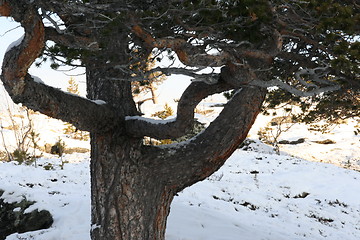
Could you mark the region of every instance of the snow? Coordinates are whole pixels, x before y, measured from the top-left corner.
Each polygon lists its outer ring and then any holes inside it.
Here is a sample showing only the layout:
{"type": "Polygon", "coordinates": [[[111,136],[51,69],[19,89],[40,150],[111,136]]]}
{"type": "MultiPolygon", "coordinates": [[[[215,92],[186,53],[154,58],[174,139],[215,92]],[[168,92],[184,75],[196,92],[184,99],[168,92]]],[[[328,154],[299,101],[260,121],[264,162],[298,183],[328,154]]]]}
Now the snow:
{"type": "Polygon", "coordinates": [[[13,48],[21,44],[22,40],[23,40],[25,35],[22,35],[19,39],[11,43],[8,47],[5,52],[6,53],[12,49],[13,48]]]}
{"type": "MultiPolygon", "coordinates": [[[[292,239],[342,239],[360,239],[360,191],[360,176],[358,172],[323,163],[316,163],[288,156],[262,153],[261,149],[250,151],[237,150],[221,169],[209,178],[184,190],[174,199],[167,225],[166,240],[205,239],[231,240],[235,239],[254,240],[269,239],[273,240],[292,239]],[[300,197],[304,192],[308,194],[304,199],[300,197]]],[[[0,174],[1,188],[6,190],[4,196],[8,202],[17,201],[23,196],[37,202],[28,211],[38,208],[50,210],[54,217],[54,224],[50,229],[20,234],[12,234],[6,240],[25,239],[67,239],[89,239],[90,219],[89,155],[77,153],[76,158],[82,160],[74,162],[69,154],[64,157],[65,164],[63,171],[59,166],[60,162],[59,158],[46,156],[38,161],[38,167],[4,163],[0,164],[0,174]],[[53,163],[54,170],[45,170],[40,166],[53,163]]]]}
{"type": "MultiPolygon", "coordinates": [[[[280,145],[280,155],[272,147],[258,140],[257,132],[268,123],[271,117],[260,115],[249,135],[250,144],[242,149],[238,149],[218,171],[205,180],[185,189],[176,196],[172,204],[166,231],[166,240],[296,240],[310,239],[315,240],[329,239],[334,240],[342,239],[351,240],[360,239],[360,172],[348,168],[344,162],[349,163],[352,169],[360,169],[360,136],[353,133],[358,119],[350,120],[333,128],[330,132],[325,134],[310,130],[307,125],[297,124],[280,136],[280,140],[294,140],[305,137],[305,142],[297,145],[280,145]],[[326,145],[316,143],[317,140],[331,139],[336,143],[326,145]]],[[[5,240],[31,239],[38,240],[90,240],[90,230],[100,226],[90,226],[90,194],[89,153],[64,154],[62,161],[57,155],[44,154],[37,162],[37,166],[20,165],[14,162],[0,162],[0,188],[5,191],[2,197],[8,202],[20,201],[24,197],[36,203],[28,208],[27,212],[37,209],[46,209],[53,215],[54,223],[50,229],[11,235],[5,240]],[[50,166],[50,170],[45,170],[44,166],[50,166]],[[61,162],[65,162],[62,169],[61,162]]],[[[64,140],[67,146],[89,148],[89,143],[72,139],[63,134],[64,123],[38,114],[32,115],[41,140],[39,144],[54,143],[60,138],[64,140]]],[[[203,117],[197,114],[198,119],[208,123],[214,116],[203,117]]],[[[11,141],[11,130],[4,131],[7,141],[11,141]]],[[[1,118],[5,127],[6,121],[3,113],[1,118]]],[[[4,147],[0,139],[0,151],[4,147]]]]}
{"type": "Polygon", "coordinates": [[[126,115],[125,120],[129,121],[131,120],[135,120],[147,122],[153,124],[165,124],[169,123],[174,122],[176,121],[176,117],[170,117],[166,119],[156,119],[150,118],[139,116],[127,116],[126,115]]]}
{"type": "Polygon", "coordinates": [[[99,100],[90,100],[93,102],[99,105],[102,105],[107,104],[106,101],[98,99],[99,100]]]}
{"type": "Polygon", "coordinates": [[[32,77],[34,81],[41,84],[45,84],[42,80],[42,79],[36,76],[32,75],[31,77],[32,77]]]}

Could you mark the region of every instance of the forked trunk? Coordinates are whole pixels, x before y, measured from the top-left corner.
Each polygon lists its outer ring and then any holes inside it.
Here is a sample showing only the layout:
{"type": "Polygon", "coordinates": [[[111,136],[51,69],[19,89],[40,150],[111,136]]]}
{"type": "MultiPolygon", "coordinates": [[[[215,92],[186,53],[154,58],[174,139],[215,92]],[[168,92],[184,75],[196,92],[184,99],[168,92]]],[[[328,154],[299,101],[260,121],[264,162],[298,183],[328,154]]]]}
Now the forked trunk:
{"type": "Polygon", "coordinates": [[[156,93],[156,90],[155,85],[154,87],[152,83],[150,83],[150,90],[152,98],[153,104],[158,104],[158,97],[156,93]]]}
{"type": "MultiPolygon", "coordinates": [[[[150,239],[159,240],[164,239],[166,220],[173,197],[172,192],[167,190],[165,184],[153,169],[149,169],[143,162],[141,148],[142,138],[133,138],[126,135],[122,126],[118,126],[107,132],[91,133],[91,177],[92,225],[91,236],[92,240],[129,240],[150,239]]],[[[130,83],[125,81],[113,80],[111,79],[116,73],[98,64],[97,58],[87,64],[87,84],[88,98],[96,100],[102,100],[112,107],[121,119],[128,115],[136,115],[136,108],[132,98],[130,83]]]]}
{"type": "MultiPolygon", "coordinates": [[[[109,130],[91,133],[91,199],[92,225],[91,236],[92,240],[162,240],[165,236],[166,222],[172,200],[176,192],[207,177],[217,170],[245,138],[259,111],[265,95],[264,91],[257,88],[245,88],[236,94],[231,101],[227,104],[217,120],[212,123],[205,132],[193,140],[181,146],[151,147],[143,147],[142,142],[142,137],[131,137],[125,127],[127,127],[122,120],[127,116],[137,115],[136,107],[132,97],[130,82],[119,80],[129,78],[125,73],[117,72],[105,64],[101,64],[101,58],[97,56],[87,62],[87,83],[88,99],[103,100],[114,112],[119,120],[109,130]],[[214,141],[219,143],[219,149],[213,146],[214,141]]],[[[126,56],[118,55],[120,60],[126,61],[126,56]]],[[[119,41],[119,45],[125,41],[119,41]]]]}

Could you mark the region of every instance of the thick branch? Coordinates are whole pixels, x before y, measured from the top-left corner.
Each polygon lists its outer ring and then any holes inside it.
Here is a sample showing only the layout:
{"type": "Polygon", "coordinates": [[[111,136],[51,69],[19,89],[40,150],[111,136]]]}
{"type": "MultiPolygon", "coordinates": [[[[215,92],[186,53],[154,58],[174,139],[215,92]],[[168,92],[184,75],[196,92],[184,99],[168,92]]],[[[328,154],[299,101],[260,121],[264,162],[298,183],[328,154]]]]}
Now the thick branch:
{"type": "Polygon", "coordinates": [[[266,89],[255,87],[246,87],[236,93],[234,97],[226,104],[223,110],[220,114],[210,125],[205,131],[188,141],[177,144],[166,145],[156,149],[153,154],[149,149],[149,157],[144,161],[149,161],[149,165],[155,166],[159,174],[162,174],[162,169],[166,172],[172,172],[168,184],[179,190],[196,182],[204,179],[220,168],[229,156],[236,150],[239,145],[246,137],[258,113],[259,113],[266,94],[266,89]]]}
{"type": "Polygon", "coordinates": [[[113,112],[104,105],[99,105],[89,100],[65,93],[60,90],[45,85],[36,80],[27,73],[29,68],[34,61],[41,53],[44,46],[45,39],[44,26],[36,10],[32,7],[18,1],[5,1],[0,7],[1,14],[9,14],[9,16],[15,16],[14,19],[20,21],[25,30],[25,36],[12,45],[5,55],[2,68],[2,73],[1,78],[7,91],[15,103],[22,103],[26,106],[49,116],[73,123],[77,127],[82,130],[94,131],[105,130],[111,128],[115,124],[113,112]]]}
{"type": "Polygon", "coordinates": [[[36,111],[38,111],[48,116],[68,122],[74,125],[78,129],[93,132],[112,130],[118,122],[113,110],[106,104],[99,103],[71,94],[69,94],[60,90],[35,81],[28,74],[25,79],[26,86],[22,95],[12,96],[15,103],[20,103],[36,111]]]}
{"type": "Polygon", "coordinates": [[[126,123],[126,127],[127,131],[130,135],[140,137],[147,136],[159,139],[164,139],[175,138],[183,136],[189,130],[191,130],[193,122],[194,116],[194,110],[200,101],[210,95],[232,89],[232,86],[225,83],[221,83],[210,85],[200,82],[192,82],[189,86],[185,91],[182,96],[178,104],[177,115],[176,119],[172,121],[150,120],[145,118],[137,117],[128,117],[126,123]]]}
{"type": "Polygon", "coordinates": [[[234,61],[234,58],[228,53],[224,51],[217,55],[212,55],[208,54],[202,49],[198,48],[185,40],[180,38],[173,38],[155,39],[138,25],[134,25],[132,29],[133,33],[138,37],[143,40],[147,48],[153,49],[154,48],[158,48],[160,49],[167,48],[171,49],[175,51],[180,61],[184,64],[188,66],[193,66],[200,67],[198,66],[215,67],[219,67],[224,65],[230,61],[234,61]]]}

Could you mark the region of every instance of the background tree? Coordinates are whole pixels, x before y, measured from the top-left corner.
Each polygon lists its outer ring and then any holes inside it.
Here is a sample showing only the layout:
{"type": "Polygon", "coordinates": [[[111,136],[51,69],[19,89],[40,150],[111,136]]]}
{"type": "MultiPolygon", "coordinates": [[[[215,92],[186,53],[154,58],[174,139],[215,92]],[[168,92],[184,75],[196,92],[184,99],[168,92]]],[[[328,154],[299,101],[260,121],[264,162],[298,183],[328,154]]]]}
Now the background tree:
{"type": "MultiPolygon", "coordinates": [[[[311,0],[307,1],[287,0],[261,0],[257,1],[237,0],[171,0],[167,1],[131,0],[66,0],[0,0],[0,15],[11,17],[22,25],[26,34],[10,47],[4,58],[1,79],[13,100],[55,118],[72,123],[76,128],[91,132],[91,161],[92,239],[164,239],[166,220],[174,195],[186,187],[204,179],[217,170],[245,138],[262,106],[268,87],[276,90],[271,92],[273,104],[288,99],[301,102],[305,98],[317,96],[316,102],[335,101],[350,95],[359,96],[359,4],[357,0],[311,0]],[[158,123],[140,117],[133,100],[131,82],[146,80],[151,73],[159,71],[166,75],[180,74],[191,76],[194,80],[184,92],[178,104],[176,120],[158,123]],[[38,56],[47,56],[61,64],[80,65],[86,67],[87,87],[87,99],[71,95],[43,84],[28,74],[28,69],[38,56]],[[209,95],[235,89],[234,95],[217,118],[200,134],[189,141],[163,147],[141,145],[144,136],[160,139],[176,138],[185,134],[193,126],[194,109],[199,102],[209,95]],[[171,62],[167,68],[154,67],[145,74],[141,73],[148,62],[150,53],[168,58],[171,62]],[[185,67],[174,67],[171,60],[176,56],[185,67]],[[206,68],[213,68],[210,73],[201,72],[206,68]],[[55,45],[47,46],[46,41],[54,41],[55,45]]],[[[347,113],[349,109],[347,104],[347,110],[333,114],[347,113]]],[[[356,115],[358,106],[351,110],[356,115]]]]}
{"type": "MultiPolygon", "coordinates": [[[[139,97],[140,95],[144,95],[150,92],[151,96],[152,97],[143,99],[137,101],[137,104],[140,112],[140,106],[145,102],[151,99],[153,103],[156,104],[158,103],[158,97],[156,93],[157,85],[161,84],[166,78],[161,72],[151,72],[149,75],[148,72],[152,70],[155,66],[154,56],[151,54],[148,58],[148,60],[143,71],[140,71],[140,75],[141,74],[147,75],[146,80],[140,81],[133,81],[132,84],[132,90],[134,97],[139,97]]],[[[134,77],[136,76],[134,73],[134,77]]]]}
{"type": "Polygon", "coordinates": [[[68,82],[67,92],[68,90],[68,92],[73,94],[80,95],[80,94],[77,82],[76,83],[75,79],[72,77],[71,76],[68,82]]]}
{"type": "MultiPolygon", "coordinates": [[[[67,134],[69,134],[72,138],[86,141],[89,140],[89,133],[85,131],[78,130],[75,126],[70,123],[65,123],[64,133],[67,134]]],[[[80,95],[80,93],[79,88],[77,83],[73,77],[71,77],[68,82],[67,92],[68,90],[68,92],[73,94],[80,95]]]]}

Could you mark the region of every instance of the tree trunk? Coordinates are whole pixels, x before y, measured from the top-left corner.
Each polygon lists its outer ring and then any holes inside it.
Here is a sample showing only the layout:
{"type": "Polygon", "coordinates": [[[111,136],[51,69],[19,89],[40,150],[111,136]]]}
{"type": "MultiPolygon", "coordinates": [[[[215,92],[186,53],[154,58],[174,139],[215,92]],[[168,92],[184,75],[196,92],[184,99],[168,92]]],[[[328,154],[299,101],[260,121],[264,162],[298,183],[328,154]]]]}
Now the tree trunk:
{"type": "Polygon", "coordinates": [[[150,83],[150,86],[149,86],[152,98],[153,104],[158,104],[158,98],[156,93],[156,89],[154,85],[152,84],[154,83],[150,83]]]}
{"type": "Polygon", "coordinates": [[[126,137],[119,137],[112,133],[107,134],[93,134],[91,144],[92,148],[91,155],[91,178],[92,212],[92,240],[130,240],[149,239],[159,240],[164,239],[166,220],[173,197],[173,193],[166,188],[163,182],[155,175],[153,170],[142,164],[138,140],[130,139],[126,137]]]}
{"type": "MultiPolygon", "coordinates": [[[[91,132],[91,207],[92,225],[91,236],[92,240],[162,240],[165,236],[166,222],[172,200],[175,194],[186,187],[205,178],[217,170],[245,137],[260,109],[265,93],[257,88],[248,87],[239,92],[224,108],[219,120],[209,126],[208,130],[187,145],[174,149],[170,146],[163,148],[144,146],[142,142],[144,135],[130,135],[125,122],[125,117],[139,115],[132,97],[130,81],[123,81],[131,77],[124,71],[119,71],[109,64],[106,57],[108,52],[118,53],[116,64],[121,65],[127,62],[127,34],[121,38],[112,38],[111,43],[104,43],[108,48],[103,53],[88,57],[85,61],[87,73],[87,90],[88,98],[94,100],[102,100],[106,102],[106,106],[112,110],[116,120],[109,129],[91,132]],[[219,143],[220,149],[213,147],[213,139],[219,143]]],[[[193,111],[195,101],[190,100],[189,111],[193,111]]],[[[193,93],[200,95],[194,99],[203,99],[202,91],[193,93]]],[[[193,119],[193,113],[188,116],[193,119]]],[[[191,84],[190,91],[194,90],[191,84]]]]}
{"type": "MultiPolygon", "coordinates": [[[[145,165],[142,152],[142,138],[134,138],[125,134],[123,125],[119,125],[107,132],[91,132],[91,175],[92,227],[91,236],[92,240],[126,240],[153,239],[159,240],[164,239],[166,221],[173,196],[173,192],[169,190],[150,164],[145,165]]],[[[131,93],[130,82],[113,80],[109,77],[117,74],[106,68],[106,63],[100,67],[98,57],[87,62],[87,83],[88,99],[101,99],[111,106],[121,119],[129,115],[136,115],[137,111],[131,93]]]]}

